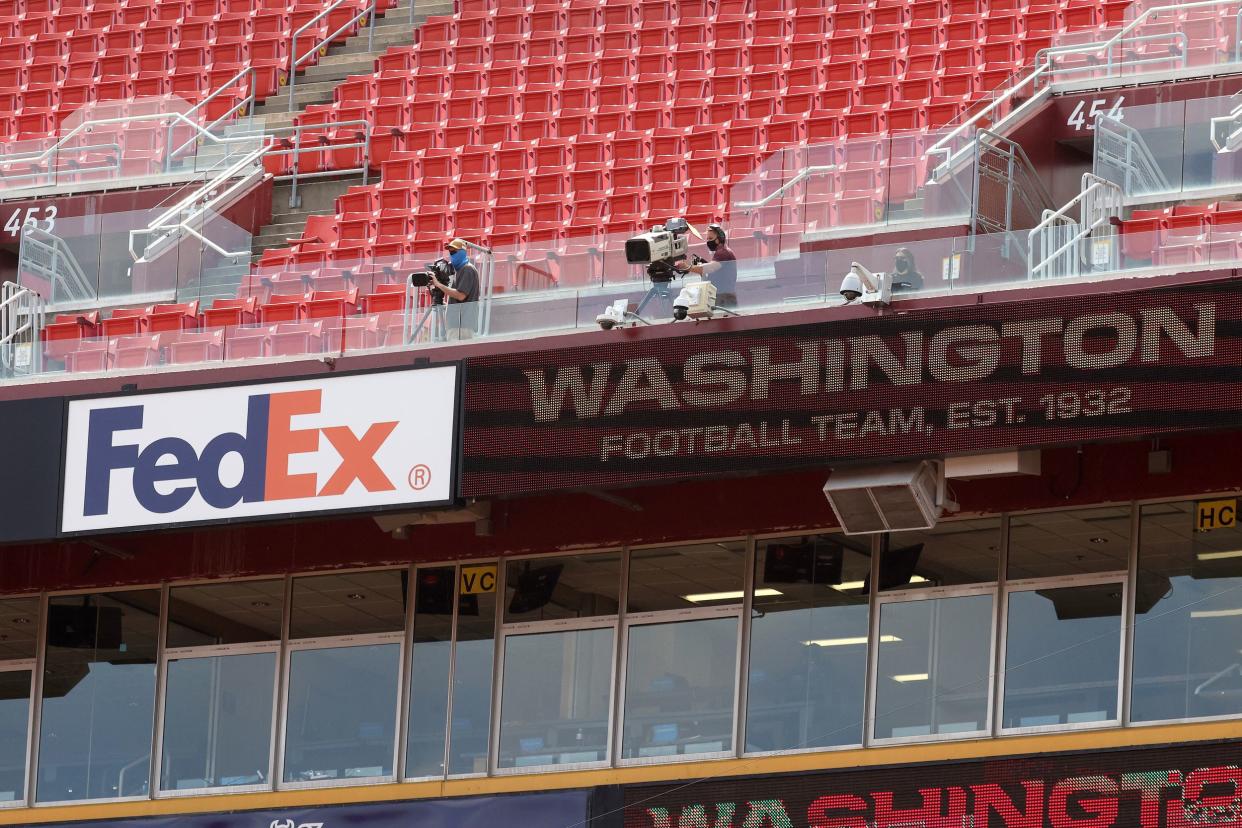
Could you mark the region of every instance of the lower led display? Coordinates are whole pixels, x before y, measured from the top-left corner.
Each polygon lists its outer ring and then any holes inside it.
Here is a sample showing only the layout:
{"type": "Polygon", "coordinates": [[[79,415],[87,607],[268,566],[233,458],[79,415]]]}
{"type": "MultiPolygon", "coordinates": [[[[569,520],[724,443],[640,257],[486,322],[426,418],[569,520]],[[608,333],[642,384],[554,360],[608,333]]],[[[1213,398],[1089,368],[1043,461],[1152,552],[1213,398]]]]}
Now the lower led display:
{"type": "Polygon", "coordinates": [[[1194,826],[1242,826],[1242,743],[1234,741],[1157,748],[1054,755],[738,779],[713,779],[670,785],[627,788],[624,828],[1190,828],[1194,826]]]}

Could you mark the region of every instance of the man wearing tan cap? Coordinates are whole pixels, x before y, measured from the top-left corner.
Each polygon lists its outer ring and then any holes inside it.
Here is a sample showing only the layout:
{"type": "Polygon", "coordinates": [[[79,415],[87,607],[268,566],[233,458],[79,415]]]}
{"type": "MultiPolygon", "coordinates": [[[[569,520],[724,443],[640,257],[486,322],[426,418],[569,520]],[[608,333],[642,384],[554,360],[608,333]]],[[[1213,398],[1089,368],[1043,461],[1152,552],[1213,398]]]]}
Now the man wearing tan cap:
{"type": "Polygon", "coordinates": [[[451,287],[439,281],[434,274],[430,274],[430,279],[434,287],[442,292],[446,298],[446,326],[448,330],[448,339],[468,339],[477,329],[477,305],[461,306],[470,303],[477,303],[480,292],[479,275],[477,270],[469,260],[466,240],[455,238],[445,246],[450,254],[449,260],[455,272],[451,287]]]}

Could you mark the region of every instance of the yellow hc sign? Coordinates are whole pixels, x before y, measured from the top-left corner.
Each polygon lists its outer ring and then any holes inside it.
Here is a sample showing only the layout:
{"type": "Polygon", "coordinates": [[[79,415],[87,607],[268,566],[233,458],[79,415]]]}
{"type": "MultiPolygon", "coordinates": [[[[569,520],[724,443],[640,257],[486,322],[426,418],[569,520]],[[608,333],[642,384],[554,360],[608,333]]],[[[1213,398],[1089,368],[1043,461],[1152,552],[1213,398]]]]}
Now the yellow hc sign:
{"type": "Polygon", "coordinates": [[[1196,502],[1194,531],[1199,532],[1206,532],[1215,530],[1235,527],[1238,515],[1237,499],[1230,499],[1196,502]]]}
{"type": "Polygon", "coordinates": [[[461,567],[459,593],[463,595],[472,595],[492,593],[496,591],[496,580],[497,570],[495,565],[485,565],[479,566],[461,567]]]}

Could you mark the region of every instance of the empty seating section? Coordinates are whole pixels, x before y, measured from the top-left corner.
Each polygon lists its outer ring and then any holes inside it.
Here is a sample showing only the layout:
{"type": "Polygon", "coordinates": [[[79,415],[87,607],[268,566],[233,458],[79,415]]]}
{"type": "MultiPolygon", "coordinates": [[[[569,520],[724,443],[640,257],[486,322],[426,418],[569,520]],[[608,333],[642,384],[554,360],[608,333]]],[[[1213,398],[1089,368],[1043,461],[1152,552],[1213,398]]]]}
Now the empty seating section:
{"type": "MultiPolygon", "coordinates": [[[[945,126],[1066,31],[1118,23],[1129,5],[1118,0],[873,0],[858,4],[813,0],[539,0],[459,0],[455,15],[428,18],[413,46],[388,49],[370,75],[352,76],[336,88],[334,103],[307,107],[300,120],[311,127],[304,142],[317,149],[298,158],[301,172],[358,166],[354,130],[328,127],[333,121],[366,120],[375,126],[370,164],[382,173],[377,183],[348,188],[331,216],[314,216],[288,248],[266,250],[233,299],[217,299],[207,308],[194,303],[60,317],[47,327],[45,357],[76,371],[395,346],[404,342],[405,275],[417,264],[443,254],[445,241],[456,235],[497,249],[495,291],[596,284],[604,273],[627,274],[621,242],[631,234],[678,214],[697,224],[728,220],[738,255],[767,255],[809,230],[874,222],[887,206],[914,199],[924,178],[929,130],[945,126]],[[730,215],[730,205],[766,158],[781,176],[810,163],[832,162],[837,168],[808,182],[792,215],[787,204],[730,215]]],[[[221,0],[213,22],[241,13],[258,39],[258,20],[272,13],[293,20],[294,9],[232,8],[238,0],[221,0]]],[[[182,3],[181,26],[205,0],[170,0],[182,3]]],[[[270,156],[269,172],[285,173],[291,156],[270,156]]],[[[1160,227],[1171,234],[1181,217],[1169,215],[1160,227]]],[[[153,14],[147,27],[163,30],[163,18],[153,14]]]]}
{"type": "Polygon", "coordinates": [[[138,309],[116,309],[106,319],[96,312],[57,315],[43,330],[43,355],[49,369],[61,365],[69,372],[116,370],[245,358],[329,353],[402,344],[406,295],[404,282],[375,280],[363,292],[346,272],[318,276],[315,287],[306,287],[304,282],[254,280],[253,295],[237,299],[216,299],[209,308],[201,309],[198,302],[162,305],[138,309]]]}
{"type": "MultiPolygon", "coordinates": [[[[620,237],[678,214],[700,224],[727,218],[736,186],[774,152],[837,140],[842,168],[797,215],[764,210],[746,218],[759,235],[796,236],[804,230],[873,222],[887,207],[913,198],[924,173],[922,142],[884,143],[884,137],[943,127],[961,115],[969,104],[1022,68],[1067,29],[1097,28],[1124,16],[1129,3],[1100,0],[869,0],[863,3],[802,0],[459,0],[455,15],[428,18],[414,46],[393,48],[376,61],[375,73],[350,77],[335,90],[335,102],[307,107],[302,124],[365,118],[375,125],[370,164],[382,172],[380,183],[354,188],[337,200],[335,220],[313,227],[288,250],[266,250],[261,265],[274,271],[377,258],[435,255],[449,233],[498,249],[518,261],[532,249],[557,283],[589,281],[593,273],[561,266],[605,232],[620,237]]],[[[356,151],[331,148],[351,138],[322,130],[302,169],[357,165],[356,151]]],[[[519,287],[517,266],[499,271],[509,287],[519,287]]],[[[271,158],[271,171],[283,172],[290,158],[271,158]]]]}
{"type": "Polygon", "coordinates": [[[1158,266],[1183,265],[1201,265],[1216,262],[1235,261],[1242,257],[1242,201],[1225,201],[1206,205],[1179,205],[1162,209],[1135,209],[1129,219],[1120,223],[1122,257],[1127,264],[1133,265],[1148,262],[1158,266]]]}
{"type": "MultiPolygon", "coordinates": [[[[255,69],[255,96],[261,101],[286,83],[292,33],[321,13],[328,4],[309,0],[0,0],[0,140],[33,140],[51,136],[71,114],[86,104],[173,95],[195,104],[222,87],[247,66],[255,69]]],[[[299,36],[298,48],[303,54],[366,7],[364,0],[348,0],[299,36]]],[[[211,101],[206,108],[207,119],[217,119],[247,97],[246,84],[238,84],[211,101]]],[[[136,124],[133,128],[150,134],[152,143],[163,139],[160,130],[136,124]]]]}

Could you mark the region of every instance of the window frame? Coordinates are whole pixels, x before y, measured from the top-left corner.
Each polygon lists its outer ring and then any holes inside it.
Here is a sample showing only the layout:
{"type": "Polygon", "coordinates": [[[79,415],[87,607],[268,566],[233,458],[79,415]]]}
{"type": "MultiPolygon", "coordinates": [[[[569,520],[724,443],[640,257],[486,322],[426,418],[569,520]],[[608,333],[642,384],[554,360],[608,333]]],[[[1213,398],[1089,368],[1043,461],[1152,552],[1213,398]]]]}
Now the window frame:
{"type": "Polygon", "coordinates": [[[995,687],[997,670],[1000,599],[998,595],[999,581],[974,584],[936,587],[884,592],[873,594],[872,626],[869,643],[869,657],[868,718],[864,731],[865,745],[870,747],[977,739],[990,737],[993,733],[993,724],[997,700],[995,687]],[[876,735],[876,724],[880,714],[878,709],[879,681],[879,643],[883,608],[886,604],[903,604],[912,602],[988,595],[992,600],[991,623],[989,632],[988,673],[986,680],[987,703],[982,728],[971,731],[948,733],[933,733],[895,737],[880,737],[876,735]]]}
{"type": "Polygon", "coordinates": [[[291,676],[292,661],[294,653],[334,649],[346,649],[396,643],[398,647],[398,659],[405,658],[405,633],[401,631],[324,637],[288,641],[283,656],[281,670],[283,691],[278,715],[280,737],[278,775],[273,777],[277,790],[301,790],[311,788],[324,788],[390,784],[397,781],[399,770],[396,753],[400,740],[398,736],[402,724],[400,720],[403,672],[402,663],[398,661],[398,686],[396,690],[394,709],[393,773],[368,777],[348,777],[333,779],[286,782],[283,778],[286,765],[289,702],[292,689],[291,676]]]}
{"type": "Polygon", "coordinates": [[[171,593],[174,589],[197,586],[209,586],[223,582],[216,580],[199,580],[176,583],[165,583],[160,627],[154,758],[150,787],[153,799],[238,793],[275,791],[278,755],[283,751],[276,741],[280,735],[280,708],[283,697],[283,666],[289,628],[292,576],[286,574],[278,577],[260,576],[232,579],[231,583],[268,581],[280,584],[282,597],[281,628],[276,640],[238,644],[206,645],[169,648],[167,642],[171,593]],[[271,652],[276,654],[273,679],[272,718],[266,783],[246,785],[163,791],[163,756],[168,690],[168,662],[178,660],[257,654],[271,652]]]}
{"type": "Polygon", "coordinates": [[[862,749],[867,746],[869,738],[871,675],[870,665],[873,642],[874,619],[878,614],[875,603],[879,550],[882,542],[878,536],[861,536],[869,557],[868,591],[857,595],[866,599],[867,613],[867,664],[864,670],[862,707],[864,720],[859,723],[859,740],[848,744],[769,751],[745,751],[746,739],[752,635],[754,590],[758,587],[757,572],[759,545],[787,539],[823,536],[849,538],[838,526],[818,531],[811,530],[750,536],[749,543],[742,635],[743,641],[743,655],[739,667],[739,712],[737,728],[738,756],[742,758],[823,753],[862,749]]]}
{"type": "Polygon", "coordinates": [[[151,764],[155,756],[156,721],[160,715],[162,700],[161,692],[160,653],[165,632],[163,622],[166,615],[166,599],[169,586],[168,581],[155,584],[145,584],[49,591],[43,593],[40,608],[38,651],[38,674],[36,678],[38,698],[34,709],[29,757],[27,801],[30,807],[38,808],[149,801],[153,800],[151,764]],[[148,756],[147,794],[140,795],[74,800],[57,800],[39,801],[37,797],[38,776],[41,742],[44,674],[47,661],[46,626],[51,599],[87,595],[110,595],[119,593],[158,590],[160,595],[157,623],[153,705],[153,719],[151,723],[151,739],[148,756]]]}
{"type": "Polygon", "coordinates": [[[997,688],[994,733],[999,737],[1120,727],[1122,719],[1126,637],[1125,631],[1130,610],[1131,598],[1127,570],[1100,573],[1088,573],[1052,578],[1029,578],[1005,583],[1001,596],[1002,612],[997,644],[998,653],[995,667],[997,688]],[[1118,676],[1116,706],[1116,718],[1089,722],[1052,724],[1021,727],[1005,727],[1003,723],[1007,672],[1008,616],[1010,596],[1015,592],[1031,592],[1039,590],[1106,585],[1116,585],[1120,588],[1122,603],[1118,623],[1118,676]]]}

